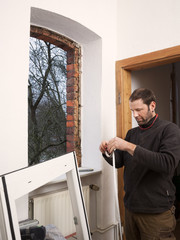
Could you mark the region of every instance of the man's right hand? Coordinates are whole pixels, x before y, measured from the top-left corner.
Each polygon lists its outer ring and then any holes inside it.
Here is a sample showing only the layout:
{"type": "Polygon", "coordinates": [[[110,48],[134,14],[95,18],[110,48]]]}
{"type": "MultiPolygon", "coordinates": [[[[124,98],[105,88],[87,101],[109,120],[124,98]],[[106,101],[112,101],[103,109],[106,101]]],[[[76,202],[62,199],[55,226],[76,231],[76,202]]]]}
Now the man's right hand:
{"type": "Polygon", "coordinates": [[[101,143],[99,147],[100,151],[104,154],[107,150],[107,143],[108,142],[105,141],[101,142],[101,143]]]}

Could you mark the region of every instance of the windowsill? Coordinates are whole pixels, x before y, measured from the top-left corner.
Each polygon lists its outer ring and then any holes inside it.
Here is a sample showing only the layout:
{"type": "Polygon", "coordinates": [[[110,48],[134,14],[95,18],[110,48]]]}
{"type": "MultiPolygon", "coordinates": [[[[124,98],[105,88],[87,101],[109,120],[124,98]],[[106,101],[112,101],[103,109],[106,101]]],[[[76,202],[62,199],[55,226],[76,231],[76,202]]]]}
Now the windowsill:
{"type": "MultiPolygon", "coordinates": [[[[68,188],[67,187],[67,179],[65,174],[62,175],[58,177],[37,189],[33,191],[29,194],[30,199],[31,198],[35,196],[39,196],[39,195],[53,192],[68,188]]],[[[85,180],[86,184],[92,184],[92,183],[96,177],[100,177],[99,176],[102,172],[103,171],[99,169],[85,168],[79,168],[79,174],[81,179],[82,185],[85,180]],[[93,177],[93,181],[92,179],[93,177]]]]}
{"type": "MultiPolygon", "coordinates": [[[[90,176],[94,174],[97,174],[102,172],[102,170],[98,169],[94,169],[85,167],[82,167],[78,168],[79,170],[80,179],[82,177],[90,176]]],[[[48,183],[48,185],[52,184],[66,181],[66,175],[64,174],[62,175],[48,183]]]]}

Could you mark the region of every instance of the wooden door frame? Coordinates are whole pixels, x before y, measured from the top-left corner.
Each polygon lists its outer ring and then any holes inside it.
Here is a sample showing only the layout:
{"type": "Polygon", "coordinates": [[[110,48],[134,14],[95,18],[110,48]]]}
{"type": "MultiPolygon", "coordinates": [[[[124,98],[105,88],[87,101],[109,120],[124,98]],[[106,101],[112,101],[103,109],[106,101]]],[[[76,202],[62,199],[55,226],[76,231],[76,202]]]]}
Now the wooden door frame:
{"type": "MultiPolygon", "coordinates": [[[[180,60],[180,45],[173,47],[153,52],[133,57],[117,61],[116,64],[116,105],[117,137],[124,138],[127,132],[132,126],[132,121],[131,112],[129,108],[129,97],[131,94],[131,71],[145,69],[176,62],[180,60]]],[[[118,169],[118,180],[119,184],[118,189],[119,201],[121,216],[122,225],[124,226],[124,207],[123,198],[124,194],[123,177],[123,169],[118,169]]]]}

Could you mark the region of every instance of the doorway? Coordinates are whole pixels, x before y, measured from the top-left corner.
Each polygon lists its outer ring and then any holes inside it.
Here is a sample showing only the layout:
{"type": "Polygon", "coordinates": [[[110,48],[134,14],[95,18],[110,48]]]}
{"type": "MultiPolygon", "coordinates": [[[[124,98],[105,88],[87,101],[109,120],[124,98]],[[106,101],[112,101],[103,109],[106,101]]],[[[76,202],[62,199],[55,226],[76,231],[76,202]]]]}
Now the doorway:
{"type": "MultiPolygon", "coordinates": [[[[116,108],[117,130],[117,136],[124,138],[128,130],[133,126],[131,112],[129,108],[129,97],[134,87],[132,80],[134,76],[134,71],[150,69],[159,66],[163,69],[165,65],[173,66],[171,65],[179,61],[180,61],[180,45],[175,47],[169,48],[154,52],[134,57],[122,60],[116,62],[116,108]]],[[[124,226],[124,209],[123,198],[124,194],[123,185],[123,169],[119,169],[118,172],[119,188],[118,186],[119,198],[119,202],[122,222],[124,226]]],[[[166,120],[171,120],[170,118],[166,120]]],[[[171,101],[171,95],[170,98],[171,101]]]]}

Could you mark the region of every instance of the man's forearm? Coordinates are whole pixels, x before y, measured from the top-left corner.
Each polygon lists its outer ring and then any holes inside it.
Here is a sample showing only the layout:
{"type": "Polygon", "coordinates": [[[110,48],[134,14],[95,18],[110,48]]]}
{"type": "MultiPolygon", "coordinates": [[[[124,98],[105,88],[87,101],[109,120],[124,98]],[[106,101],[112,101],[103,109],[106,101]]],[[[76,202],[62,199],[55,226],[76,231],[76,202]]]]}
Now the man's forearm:
{"type": "Polygon", "coordinates": [[[126,151],[131,155],[133,156],[134,152],[136,148],[136,145],[132,143],[128,142],[127,141],[127,145],[125,147],[125,151],[126,151]]]}

